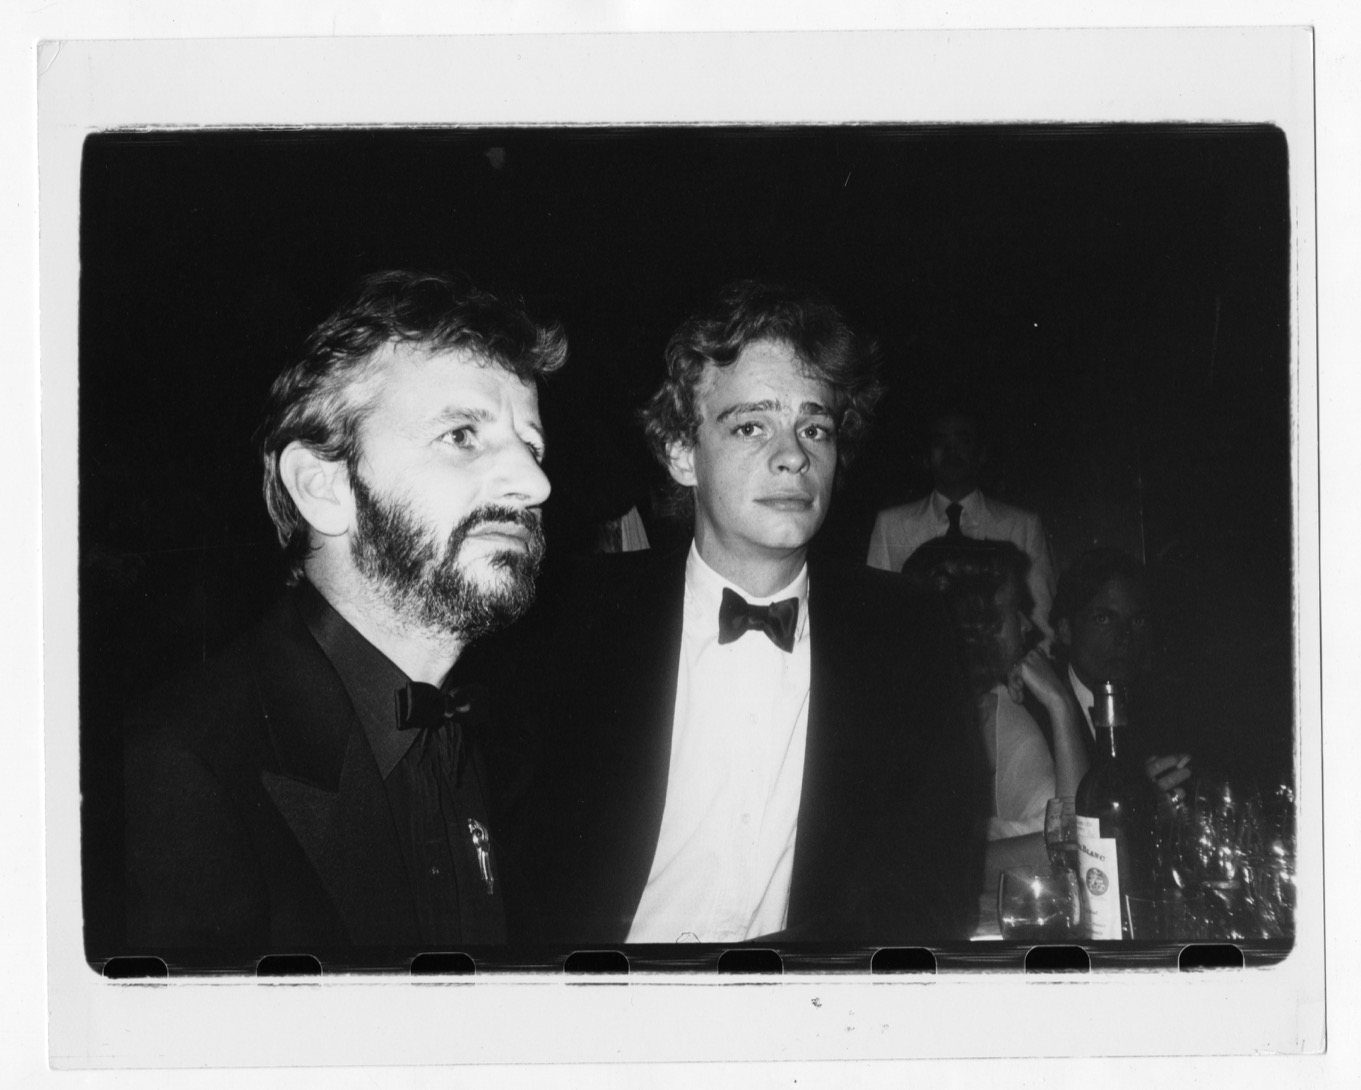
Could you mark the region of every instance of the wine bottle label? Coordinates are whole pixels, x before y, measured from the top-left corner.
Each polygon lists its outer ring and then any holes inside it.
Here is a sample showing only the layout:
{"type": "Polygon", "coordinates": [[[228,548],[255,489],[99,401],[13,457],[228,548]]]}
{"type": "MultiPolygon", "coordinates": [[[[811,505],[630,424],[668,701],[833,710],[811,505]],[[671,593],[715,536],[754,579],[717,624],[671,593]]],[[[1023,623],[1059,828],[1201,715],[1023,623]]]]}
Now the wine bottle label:
{"type": "Polygon", "coordinates": [[[1078,847],[1081,911],[1087,936],[1093,940],[1121,939],[1121,894],[1118,875],[1117,840],[1100,836],[1100,823],[1098,818],[1078,816],[1076,822],[1078,847]]]}

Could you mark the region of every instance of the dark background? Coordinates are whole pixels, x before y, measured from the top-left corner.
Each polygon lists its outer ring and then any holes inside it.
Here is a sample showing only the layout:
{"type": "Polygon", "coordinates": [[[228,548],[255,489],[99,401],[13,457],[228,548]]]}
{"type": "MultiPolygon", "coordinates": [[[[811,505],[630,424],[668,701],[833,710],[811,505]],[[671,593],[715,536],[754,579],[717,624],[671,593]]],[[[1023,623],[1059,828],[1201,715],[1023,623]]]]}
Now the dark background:
{"type": "Polygon", "coordinates": [[[262,502],[251,439],[268,385],[357,275],[385,267],[463,268],[488,289],[521,294],[536,314],[564,322],[572,358],[547,391],[550,550],[559,556],[587,547],[593,523],[637,501],[662,539],[646,497],[663,480],[640,441],[631,415],[660,379],[664,341],[694,304],[728,279],[751,276],[818,285],[882,345],[888,390],[879,427],[838,498],[818,547],[862,560],[876,509],[926,492],[920,445],[931,406],[965,397],[985,415],[992,449],[984,491],[1041,512],[1060,565],[1092,544],[1115,545],[1145,559],[1157,580],[1161,669],[1180,679],[1187,743],[1201,767],[1277,781],[1290,775],[1293,736],[1290,247],[1287,148],[1281,131],[1263,127],[939,127],[557,129],[99,134],[86,140],[82,172],[80,319],[80,670],[87,853],[117,820],[98,803],[117,752],[117,722],[134,695],[211,653],[260,614],[282,587],[278,548],[262,502]]]}

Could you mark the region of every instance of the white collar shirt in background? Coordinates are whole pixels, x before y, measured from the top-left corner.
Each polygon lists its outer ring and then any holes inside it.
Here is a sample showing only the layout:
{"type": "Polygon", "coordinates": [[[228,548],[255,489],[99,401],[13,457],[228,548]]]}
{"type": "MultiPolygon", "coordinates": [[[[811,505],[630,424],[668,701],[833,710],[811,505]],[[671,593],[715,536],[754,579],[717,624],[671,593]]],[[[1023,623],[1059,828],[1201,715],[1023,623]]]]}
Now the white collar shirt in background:
{"type": "Polygon", "coordinates": [[[741,591],[707,566],[692,543],[686,567],[683,626],[666,798],[655,857],[627,942],[740,942],[785,928],[804,765],[811,663],[807,598],[808,578],[806,565],[790,585],[768,598],[742,597],[759,606],[797,596],[799,611],[793,652],[782,652],[761,630],[749,631],[732,643],[718,644],[718,616],[723,588],[741,591]]]}
{"type": "MultiPolygon", "coordinates": [[[[967,538],[1011,541],[1031,559],[1026,582],[1034,602],[1031,617],[1047,638],[1052,635],[1048,621],[1055,585],[1055,564],[1038,514],[988,497],[976,489],[961,500],[961,533],[967,538]]],[[[948,508],[952,501],[934,490],[930,495],[909,503],[884,509],[878,513],[870,538],[867,561],[870,566],[897,572],[916,549],[928,541],[944,535],[949,527],[948,508]]]]}
{"type": "MultiPolygon", "coordinates": [[[[991,528],[986,517],[986,510],[981,492],[977,488],[958,502],[961,508],[960,524],[963,536],[973,538],[983,538],[991,528]]],[[[955,502],[937,491],[932,491],[929,500],[930,509],[936,527],[942,536],[948,529],[949,523],[948,508],[955,502]]]]}
{"type": "Polygon", "coordinates": [[[1094,694],[1077,676],[1072,666],[1068,665],[1068,678],[1090,734],[1095,739],[1096,733],[1092,719],[1092,708],[1094,704],[1094,694]]]}

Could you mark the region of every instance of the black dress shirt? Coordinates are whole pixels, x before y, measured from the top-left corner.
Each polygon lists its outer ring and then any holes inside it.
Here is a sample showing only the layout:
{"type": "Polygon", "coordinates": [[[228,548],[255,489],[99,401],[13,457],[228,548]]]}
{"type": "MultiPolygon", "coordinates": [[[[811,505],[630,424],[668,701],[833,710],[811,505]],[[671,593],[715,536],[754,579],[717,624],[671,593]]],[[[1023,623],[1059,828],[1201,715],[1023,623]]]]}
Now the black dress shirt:
{"type": "Polygon", "coordinates": [[[313,587],[303,586],[298,596],[300,613],[346,687],[383,780],[387,801],[415,908],[421,940],[433,949],[505,942],[506,936],[502,891],[490,840],[486,812],[475,765],[464,756],[476,735],[476,720],[436,728],[403,729],[398,699],[411,680],[346,621],[313,587]]]}

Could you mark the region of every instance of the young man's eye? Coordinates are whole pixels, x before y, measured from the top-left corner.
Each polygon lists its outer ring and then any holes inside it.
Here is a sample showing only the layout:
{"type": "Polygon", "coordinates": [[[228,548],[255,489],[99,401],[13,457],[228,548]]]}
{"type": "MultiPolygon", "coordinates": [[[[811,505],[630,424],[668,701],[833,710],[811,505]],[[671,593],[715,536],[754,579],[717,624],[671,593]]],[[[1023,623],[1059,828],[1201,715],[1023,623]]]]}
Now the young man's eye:
{"type": "Polygon", "coordinates": [[[835,434],[833,430],[830,426],[822,424],[810,424],[804,427],[804,434],[806,438],[817,441],[827,441],[833,438],[835,434]]]}
{"type": "Polygon", "coordinates": [[[749,438],[754,436],[760,432],[760,425],[754,422],[743,422],[736,425],[733,430],[733,434],[743,437],[749,438]]]}
{"type": "Polygon", "coordinates": [[[1103,610],[1099,610],[1093,613],[1093,621],[1099,625],[1108,625],[1111,621],[1111,616],[1109,612],[1103,610]]]}

